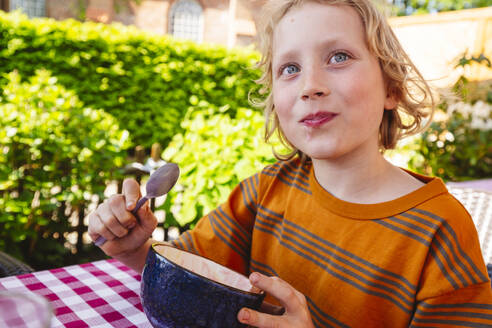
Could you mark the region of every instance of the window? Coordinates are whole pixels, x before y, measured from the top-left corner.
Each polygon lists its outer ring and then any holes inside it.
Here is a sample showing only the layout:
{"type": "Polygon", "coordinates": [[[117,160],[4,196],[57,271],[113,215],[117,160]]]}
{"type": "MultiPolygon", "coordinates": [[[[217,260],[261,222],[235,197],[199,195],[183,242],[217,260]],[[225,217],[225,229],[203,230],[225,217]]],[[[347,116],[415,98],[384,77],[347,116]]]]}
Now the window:
{"type": "Polygon", "coordinates": [[[199,3],[193,0],[178,0],[172,7],[169,22],[169,30],[172,35],[178,38],[189,39],[198,42],[202,42],[203,21],[202,8],[199,3]]]}
{"type": "Polygon", "coordinates": [[[45,0],[12,0],[3,2],[8,2],[8,9],[11,11],[15,10],[20,9],[30,17],[42,17],[46,16],[45,11],[45,0]]]}

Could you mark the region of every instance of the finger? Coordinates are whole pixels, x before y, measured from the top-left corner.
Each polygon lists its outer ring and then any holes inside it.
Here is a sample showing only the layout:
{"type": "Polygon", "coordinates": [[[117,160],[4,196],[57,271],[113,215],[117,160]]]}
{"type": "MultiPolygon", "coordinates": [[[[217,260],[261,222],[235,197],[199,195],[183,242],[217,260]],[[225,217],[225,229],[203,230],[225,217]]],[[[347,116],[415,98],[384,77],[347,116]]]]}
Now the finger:
{"type": "Polygon", "coordinates": [[[90,235],[92,240],[95,241],[99,236],[103,236],[105,239],[110,241],[115,239],[116,236],[106,228],[99,216],[97,212],[95,212],[89,216],[89,229],[91,229],[91,231],[90,235]]]}
{"type": "Polygon", "coordinates": [[[125,227],[123,227],[116,217],[112,210],[111,205],[117,201],[113,200],[118,196],[112,196],[109,200],[101,205],[96,212],[101,221],[104,225],[111,233],[120,238],[126,235],[128,231],[125,227]]]}
{"type": "Polygon", "coordinates": [[[253,285],[265,291],[275,297],[288,312],[292,312],[298,309],[299,305],[302,301],[302,295],[298,292],[289,284],[278,277],[275,276],[271,277],[266,276],[257,272],[255,272],[250,275],[250,280],[253,285]]]}
{"type": "Polygon", "coordinates": [[[280,322],[282,319],[282,317],[263,313],[250,309],[246,308],[242,308],[239,312],[237,317],[240,322],[254,327],[265,328],[273,328],[280,327],[280,322]]]}
{"type": "Polygon", "coordinates": [[[125,198],[126,202],[126,206],[127,210],[131,211],[135,206],[137,202],[141,195],[140,192],[140,186],[136,180],[127,178],[123,181],[122,192],[125,198]]]}
{"type": "Polygon", "coordinates": [[[95,230],[95,225],[96,225],[94,220],[96,220],[98,219],[94,216],[98,215],[94,212],[91,212],[88,216],[88,234],[91,239],[93,242],[97,240],[98,237],[100,237],[100,234],[96,231],[95,230]]]}
{"type": "Polygon", "coordinates": [[[137,224],[136,219],[127,209],[125,203],[125,199],[123,195],[114,195],[109,198],[108,204],[114,216],[118,221],[120,225],[127,229],[132,229],[137,224]]]}
{"type": "Polygon", "coordinates": [[[150,208],[149,201],[147,201],[137,212],[139,219],[140,217],[140,222],[139,222],[142,229],[147,233],[152,233],[156,227],[157,225],[157,219],[153,213],[150,208]]]}
{"type": "Polygon", "coordinates": [[[129,237],[136,240],[146,240],[152,236],[152,234],[157,226],[157,219],[149,209],[145,214],[139,213],[139,217],[140,219],[135,227],[129,231],[129,237]]]}

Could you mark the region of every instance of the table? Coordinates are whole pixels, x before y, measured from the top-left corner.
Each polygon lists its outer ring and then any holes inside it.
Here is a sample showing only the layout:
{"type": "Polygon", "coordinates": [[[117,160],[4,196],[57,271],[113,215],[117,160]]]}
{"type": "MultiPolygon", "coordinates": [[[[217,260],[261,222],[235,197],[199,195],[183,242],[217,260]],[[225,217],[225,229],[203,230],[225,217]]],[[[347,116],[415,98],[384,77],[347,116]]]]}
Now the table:
{"type": "Polygon", "coordinates": [[[48,299],[53,307],[55,315],[51,322],[51,327],[81,328],[86,327],[96,328],[111,327],[123,328],[130,327],[152,327],[145,315],[139,298],[140,282],[140,275],[116,260],[112,259],[36,272],[22,275],[0,278],[0,290],[9,290],[23,292],[33,292],[48,299]]]}

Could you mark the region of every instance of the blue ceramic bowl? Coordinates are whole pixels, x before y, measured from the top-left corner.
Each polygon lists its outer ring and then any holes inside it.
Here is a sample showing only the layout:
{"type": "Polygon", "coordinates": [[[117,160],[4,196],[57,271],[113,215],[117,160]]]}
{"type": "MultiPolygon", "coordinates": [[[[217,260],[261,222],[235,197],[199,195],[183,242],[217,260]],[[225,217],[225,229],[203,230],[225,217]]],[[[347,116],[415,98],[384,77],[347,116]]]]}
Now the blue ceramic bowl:
{"type": "Polygon", "coordinates": [[[259,309],[265,296],[264,292],[251,285],[247,277],[203,257],[181,250],[170,245],[169,244],[153,244],[147,255],[146,262],[142,275],[141,288],[141,298],[144,311],[152,325],[157,328],[181,328],[190,327],[223,328],[246,327],[237,320],[237,315],[240,309],[244,307],[259,309]]]}

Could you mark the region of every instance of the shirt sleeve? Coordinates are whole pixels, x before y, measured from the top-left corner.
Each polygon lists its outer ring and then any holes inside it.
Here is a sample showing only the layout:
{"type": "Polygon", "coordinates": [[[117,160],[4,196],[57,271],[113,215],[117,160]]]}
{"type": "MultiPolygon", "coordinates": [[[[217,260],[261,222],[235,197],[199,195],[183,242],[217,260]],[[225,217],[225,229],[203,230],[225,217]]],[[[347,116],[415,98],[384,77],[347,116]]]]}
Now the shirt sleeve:
{"type": "Polygon", "coordinates": [[[492,295],[491,284],[481,252],[477,233],[471,217],[467,213],[459,219],[454,219],[450,222],[443,221],[431,244],[421,277],[417,297],[417,304],[410,327],[492,327],[492,295]]]}
{"type": "Polygon", "coordinates": [[[492,316],[491,287],[490,282],[485,282],[454,290],[446,294],[427,299],[419,302],[410,327],[492,327],[492,316]]]}
{"type": "Polygon", "coordinates": [[[185,232],[176,240],[172,242],[175,246],[201,255],[229,268],[241,273],[247,275],[249,271],[249,263],[252,231],[256,214],[256,206],[258,197],[259,175],[257,174],[244,180],[237,186],[232,191],[226,202],[199,220],[194,229],[185,232]]]}

